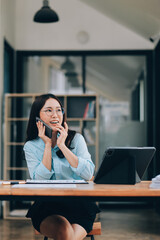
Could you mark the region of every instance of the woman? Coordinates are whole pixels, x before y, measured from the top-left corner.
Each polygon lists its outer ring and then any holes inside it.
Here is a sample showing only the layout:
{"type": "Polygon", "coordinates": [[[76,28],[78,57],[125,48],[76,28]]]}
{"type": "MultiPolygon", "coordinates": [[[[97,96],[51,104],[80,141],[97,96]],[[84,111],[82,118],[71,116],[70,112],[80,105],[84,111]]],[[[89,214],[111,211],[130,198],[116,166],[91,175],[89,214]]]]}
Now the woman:
{"type": "MultiPolygon", "coordinates": [[[[27,163],[31,179],[75,179],[77,180],[82,179],[89,180],[92,178],[94,170],[94,166],[89,153],[84,139],[82,135],[68,129],[63,108],[61,103],[57,97],[51,94],[45,94],[37,97],[32,106],[27,129],[27,138],[24,147],[25,156],[27,163]],[[47,137],[45,134],[45,128],[40,120],[36,124],[36,117],[38,117],[52,128],[52,138],[47,137]]],[[[27,217],[31,218],[34,227],[45,236],[58,240],[81,240],[91,231],[96,215],[99,211],[95,203],[82,200],[77,200],[73,202],[65,199],[63,201],[41,202],[35,202],[28,211],[27,217]]]]}

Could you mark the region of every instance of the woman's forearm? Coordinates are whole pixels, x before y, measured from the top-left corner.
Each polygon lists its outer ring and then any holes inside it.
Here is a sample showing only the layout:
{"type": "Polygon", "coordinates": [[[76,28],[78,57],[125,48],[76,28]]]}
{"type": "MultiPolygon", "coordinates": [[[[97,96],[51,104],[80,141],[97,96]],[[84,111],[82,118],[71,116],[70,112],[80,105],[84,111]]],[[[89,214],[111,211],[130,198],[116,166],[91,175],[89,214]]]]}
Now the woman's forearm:
{"type": "Polygon", "coordinates": [[[65,146],[67,145],[64,145],[60,147],[60,149],[63,153],[64,156],[72,167],[77,168],[78,166],[78,157],[73,153],[69,150],[70,149],[65,146]]]}
{"type": "Polygon", "coordinates": [[[50,171],[51,171],[52,167],[52,163],[51,158],[52,160],[51,149],[51,145],[46,143],[45,146],[43,157],[42,162],[45,167],[50,171]]]}

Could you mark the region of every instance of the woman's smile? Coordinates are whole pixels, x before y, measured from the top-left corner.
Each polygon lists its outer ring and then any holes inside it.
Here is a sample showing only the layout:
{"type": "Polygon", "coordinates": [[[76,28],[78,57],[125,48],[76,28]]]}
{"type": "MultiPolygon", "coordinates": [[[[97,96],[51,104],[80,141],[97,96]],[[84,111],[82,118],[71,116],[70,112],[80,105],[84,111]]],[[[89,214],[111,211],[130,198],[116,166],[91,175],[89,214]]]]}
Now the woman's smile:
{"type": "Polygon", "coordinates": [[[51,121],[50,124],[54,125],[59,123],[59,121],[51,121]]]}

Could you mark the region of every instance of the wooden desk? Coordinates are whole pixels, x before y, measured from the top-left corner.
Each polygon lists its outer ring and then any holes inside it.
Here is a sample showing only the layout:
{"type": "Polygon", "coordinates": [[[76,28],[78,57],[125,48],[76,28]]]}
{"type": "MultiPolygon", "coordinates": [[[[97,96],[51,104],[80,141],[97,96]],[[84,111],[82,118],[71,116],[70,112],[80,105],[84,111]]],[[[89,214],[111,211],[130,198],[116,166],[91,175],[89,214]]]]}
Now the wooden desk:
{"type": "Polygon", "coordinates": [[[65,197],[80,197],[91,198],[98,201],[104,200],[110,197],[160,197],[160,189],[149,189],[150,181],[142,181],[142,182],[135,185],[120,185],[98,184],[93,184],[95,183],[91,182],[88,184],[77,184],[77,186],[78,187],[69,189],[63,188],[57,188],[53,189],[49,188],[49,184],[47,189],[42,188],[42,189],[38,188],[36,189],[14,188],[13,189],[11,185],[0,185],[0,199],[3,200],[8,200],[23,199],[23,200],[50,199],[60,197],[58,198],[65,197]]]}

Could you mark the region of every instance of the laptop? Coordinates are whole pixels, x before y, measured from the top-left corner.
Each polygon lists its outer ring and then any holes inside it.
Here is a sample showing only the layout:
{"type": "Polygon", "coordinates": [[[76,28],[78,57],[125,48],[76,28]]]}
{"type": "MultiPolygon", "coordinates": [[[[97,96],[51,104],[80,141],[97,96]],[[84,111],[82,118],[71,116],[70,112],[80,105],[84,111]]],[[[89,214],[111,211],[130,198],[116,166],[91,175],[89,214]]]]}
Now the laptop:
{"type": "Polygon", "coordinates": [[[137,183],[141,181],[151,161],[152,160],[156,150],[154,147],[108,147],[105,152],[98,170],[95,176],[94,181],[96,184],[133,184],[137,183]]]}
{"type": "Polygon", "coordinates": [[[27,179],[26,182],[26,184],[88,184],[88,183],[87,181],[82,179],[83,180],[75,180],[71,179],[65,180],[37,180],[27,179]]]}

